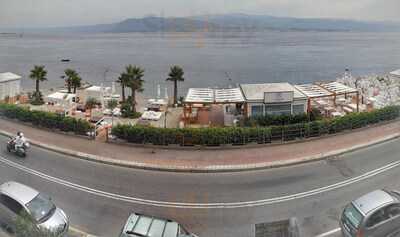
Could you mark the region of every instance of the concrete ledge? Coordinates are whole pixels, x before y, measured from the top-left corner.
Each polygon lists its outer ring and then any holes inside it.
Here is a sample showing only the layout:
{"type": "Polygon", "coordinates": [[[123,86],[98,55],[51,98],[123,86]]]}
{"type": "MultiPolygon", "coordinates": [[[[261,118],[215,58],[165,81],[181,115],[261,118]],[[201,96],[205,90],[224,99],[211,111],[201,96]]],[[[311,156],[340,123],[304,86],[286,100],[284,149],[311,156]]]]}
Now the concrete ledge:
{"type": "MultiPolygon", "coordinates": [[[[143,163],[131,161],[126,161],[109,158],[70,150],[51,145],[30,140],[30,143],[35,146],[48,150],[66,155],[85,160],[109,165],[113,165],[122,167],[139,169],[150,170],[174,172],[212,173],[223,172],[235,172],[257,170],[285,167],[308,163],[322,160],[358,150],[389,141],[400,137],[400,133],[396,133],[385,137],[343,149],[336,150],[311,156],[301,158],[282,161],[263,162],[257,163],[237,165],[214,165],[198,167],[196,166],[162,165],[143,163]]],[[[0,135],[11,137],[12,134],[0,130],[0,135]]]]}

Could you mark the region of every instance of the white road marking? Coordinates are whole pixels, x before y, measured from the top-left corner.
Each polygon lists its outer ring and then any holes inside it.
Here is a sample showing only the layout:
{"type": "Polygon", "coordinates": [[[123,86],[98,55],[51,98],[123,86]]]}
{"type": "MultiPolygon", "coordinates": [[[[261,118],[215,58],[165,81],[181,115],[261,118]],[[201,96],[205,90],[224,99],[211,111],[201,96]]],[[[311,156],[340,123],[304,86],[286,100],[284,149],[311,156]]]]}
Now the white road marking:
{"type": "Polygon", "coordinates": [[[77,190],[98,196],[121,201],[138,204],[161,207],[185,208],[190,209],[219,209],[234,208],[253,207],[262,206],[285,202],[308,197],[342,188],[368,179],[400,166],[400,161],[393,162],[377,169],[367,172],[359,176],[355,177],[330,185],[308,191],[285,196],[261,200],[237,202],[205,203],[195,203],[173,202],[149,200],[145,199],[126,196],[103,191],[94,189],[74,183],[58,178],[40,172],[29,168],[0,156],[0,162],[9,165],[9,166],[27,173],[58,184],[77,190]]]}
{"type": "Polygon", "coordinates": [[[339,232],[341,229],[339,228],[335,228],[337,229],[334,229],[330,231],[326,232],[316,236],[314,237],[326,237],[339,232]]]}

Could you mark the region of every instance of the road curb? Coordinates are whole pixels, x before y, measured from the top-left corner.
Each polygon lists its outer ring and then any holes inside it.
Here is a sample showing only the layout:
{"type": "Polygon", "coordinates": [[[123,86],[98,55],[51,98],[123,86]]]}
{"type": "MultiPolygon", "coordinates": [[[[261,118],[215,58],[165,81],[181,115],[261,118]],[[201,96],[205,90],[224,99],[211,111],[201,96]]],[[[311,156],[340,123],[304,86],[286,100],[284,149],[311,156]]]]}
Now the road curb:
{"type": "MultiPolygon", "coordinates": [[[[234,172],[238,172],[286,167],[319,161],[351,152],[399,138],[400,137],[400,133],[396,133],[388,136],[344,149],[340,149],[303,158],[280,161],[269,162],[238,165],[213,165],[200,167],[190,166],[159,165],[128,161],[119,160],[95,155],[74,151],[47,144],[41,143],[36,141],[30,140],[31,144],[38,147],[55,152],[66,155],[85,160],[104,164],[118,166],[128,168],[161,171],[172,172],[195,173],[213,173],[234,172]]],[[[14,136],[7,132],[0,130],[0,135],[11,137],[14,136]]]]}

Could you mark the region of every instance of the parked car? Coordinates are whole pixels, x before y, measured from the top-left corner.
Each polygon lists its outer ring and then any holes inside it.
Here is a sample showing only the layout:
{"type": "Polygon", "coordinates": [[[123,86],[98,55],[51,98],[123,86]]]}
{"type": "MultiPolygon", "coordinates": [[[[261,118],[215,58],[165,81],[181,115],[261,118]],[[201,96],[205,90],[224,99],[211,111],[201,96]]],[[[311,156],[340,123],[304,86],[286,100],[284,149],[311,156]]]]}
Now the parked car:
{"type": "Polygon", "coordinates": [[[69,226],[69,220],[63,210],[55,206],[50,197],[40,193],[32,188],[16,182],[8,182],[0,185],[0,224],[6,227],[13,232],[15,232],[15,222],[18,216],[25,213],[33,219],[38,228],[41,228],[49,230],[61,236],[66,236],[69,226]]]}
{"type": "Polygon", "coordinates": [[[190,233],[182,226],[175,221],[159,218],[144,215],[135,213],[132,213],[129,217],[124,227],[123,228],[119,237],[155,237],[153,236],[162,237],[198,237],[195,235],[190,233]]]}
{"type": "Polygon", "coordinates": [[[345,207],[340,220],[340,225],[342,233],[344,237],[396,237],[400,236],[400,192],[396,191],[376,190],[361,197],[353,201],[345,207]]]}

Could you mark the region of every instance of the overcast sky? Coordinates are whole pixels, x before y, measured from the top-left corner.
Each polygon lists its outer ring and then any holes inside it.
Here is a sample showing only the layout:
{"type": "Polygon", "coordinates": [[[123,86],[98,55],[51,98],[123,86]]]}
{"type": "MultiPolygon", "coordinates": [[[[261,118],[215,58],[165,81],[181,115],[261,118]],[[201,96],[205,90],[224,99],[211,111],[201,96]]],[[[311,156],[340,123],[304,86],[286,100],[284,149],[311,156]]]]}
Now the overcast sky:
{"type": "Polygon", "coordinates": [[[381,20],[400,21],[398,10],[400,6],[400,0],[0,0],[0,27],[25,27],[82,25],[102,23],[110,23],[133,17],[142,17],[147,15],[180,16],[212,14],[231,13],[268,14],[268,15],[302,17],[314,17],[341,18],[363,20],[381,20]]]}

